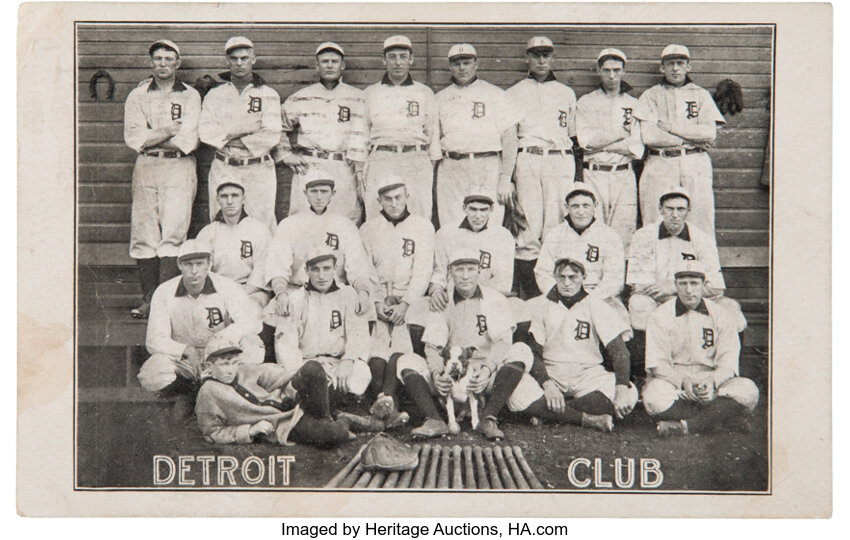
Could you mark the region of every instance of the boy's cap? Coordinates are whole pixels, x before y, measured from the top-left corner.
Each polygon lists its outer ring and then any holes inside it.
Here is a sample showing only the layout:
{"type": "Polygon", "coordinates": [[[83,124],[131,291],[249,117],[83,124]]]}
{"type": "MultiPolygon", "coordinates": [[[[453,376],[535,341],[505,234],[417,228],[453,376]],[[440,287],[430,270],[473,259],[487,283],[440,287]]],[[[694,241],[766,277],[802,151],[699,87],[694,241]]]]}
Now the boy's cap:
{"type": "Polygon", "coordinates": [[[204,350],[204,357],[206,360],[210,360],[218,356],[233,352],[241,353],[242,349],[239,345],[234,343],[218,334],[214,334],[209,340],[204,350]]]}

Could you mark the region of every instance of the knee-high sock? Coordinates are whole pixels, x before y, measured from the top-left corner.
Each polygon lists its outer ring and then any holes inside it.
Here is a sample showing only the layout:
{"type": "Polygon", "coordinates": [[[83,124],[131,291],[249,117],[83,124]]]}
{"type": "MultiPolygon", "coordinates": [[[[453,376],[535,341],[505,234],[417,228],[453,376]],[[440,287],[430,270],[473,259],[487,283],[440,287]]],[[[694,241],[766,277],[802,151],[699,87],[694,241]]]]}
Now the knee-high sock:
{"type": "Polygon", "coordinates": [[[742,414],[746,411],[745,407],[739,404],[732,399],[727,397],[718,397],[712,401],[699,407],[699,410],[691,417],[687,419],[688,430],[695,433],[699,432],[708,431],[724,423],[724,421],[734,416],[742,414]]]}
{"type": "Polygon", "coordinates": [[[614,409],[613,404],[602,392],[595,391],[578,398],[568,401],[567,405],[572,408],[579,411],[594,415],[609,414],[614,415],[614,409]]]}
{"type": "Polygon", "coordinates": [[[431,392],[425,379],[418,373],[412,370],[405,370],[402,374],[403,381],[407,390],[419,412],[425,417],[439,419],[440,417],[435,405],[431,392]]]}
{"type": "Polygon", "coordinates": [[[413,352],[422,357],[425,358],[425,346],[422,337],[424,334],[424,327],[419,325],[409,324],[408,327],[408,331],[410,335],[413,351],[413,352]]]}
{"type": "Polygon", "coordinates": [[[137,259],[137,264],[139,272],[140,283],[142,290],[143,298],[145,302],[150,302],[153,294],[159,284],[160,264],[160,259],[156,257],[144,259],[137,259]]]}
{"type": "Polygon", "coordinates": [[[372,357],[368,360],[368,364],[371,375],[371,380],[367,389],[366,394],[370,399],[376,398],[383,388],[383,383],[387,367],[387,362],[385,359],[378,357],[372,357]]]}
{"type": "Polygon", "coordinates": [[[275,348],[274,349],[275,335],[276,328],[264,323],[259,336],[264,346],[265,352],[264,359],[264,363],[276,363],[275,348]]]}
{"type": "Polygon", "coordinates": [[[347,423],[341,420],[335,421],[328,418],[316,418],[306,413],[296,424],[290,432],[290,439],[296,442],[300,442],[320,447],[331,447],[348,440],[349,429],[347,423]]]}
{"type": "Polygon", "coordinates": [[[301,367],[292,380],[293,386],[298,393],[298,402],[306,413],[316,418],[325,419],[331,419],[329,398],[328,383],[324,370],[318,362],[309,361],[301,367]]]}
{"type": "Polygon", "coordinates": [[[522,412],[529,416],[535,416],[541,419],[553,422],[562,423],[568,423],[577,425],[581,425],[582,421],[582,412],[572,408],[568,403],[563,412],[557,412],[550,410],[547,406],[545,397],[541,397],[522,412]]]}
{"type": "Polygon", "coordinates": [[[384,375],[382,383],[382,392],[388,396],[395,396],[398,382],[397,371],[397,362],[402,353],[393,353],[390,358],[384,371],[384,375]]]}
{"type": "Polygon", "coordinates": [[[177,257],[161,257],[160,260],[158,280],[160,284],[173,278],[180,274],[180,271],[177,265],[177,257]]]}
{"type": "Polygon", "coordinates": [[[537,260],[524,260],[514,259],[514,274],[512,291],[516,292],[519,297],[523,299],[527,299],[539,296],[541,292],[538,287],[534,274],[534,270],[537,260]]]}
{"type": "Polygon", "coordinates": [[[638,378],[642,378],[646,377],[645,364],[646,332],[642,330],[634,330],[632,339],[627,344],[631,359],[630,379],[634,381],[638,378]]]}
{"type": "Polygon", "coordinates": [[[522,363],[518,362],[509,362],[502,366],[496,374],[492,390],[489,394],[484,409],[481,414],[482,419],[490,417],[496,418],[501,410],[507,402],[509,397],[520,381],[524,373],[524,367],[522,363]]]}

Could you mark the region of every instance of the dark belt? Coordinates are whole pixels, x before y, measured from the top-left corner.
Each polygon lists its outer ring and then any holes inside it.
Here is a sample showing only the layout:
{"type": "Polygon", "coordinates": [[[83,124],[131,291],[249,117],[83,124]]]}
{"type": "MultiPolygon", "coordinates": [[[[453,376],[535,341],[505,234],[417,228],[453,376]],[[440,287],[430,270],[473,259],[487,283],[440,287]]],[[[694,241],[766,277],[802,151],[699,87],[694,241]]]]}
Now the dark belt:
{"type": "Polygon", "coordinates": [[[420,145],[377,145],[372,147],[372,151],[384,151],[398,153],[405,153],[417,151],[427,151],[428,147],[425,145],[420,145]]]}
{"type": "Polygon", "coordinates": [[[522,153],[527,153],[535,155],[552,155],[557,154],[566,155],[573,154],[572,149],[546,149],[539,147],[533,146],[531,147],[521,147],[517,150],[522,153]]]}
{"type": "Polygon", "coordinates": [[[267,161],[273,160],[269,154],[260,157],[248,158],[235,158],[226,156],[220,152],[215,152],[215,159],[216,159],[232,166],[245,166],[257,164],[267,161]]]}
{"type": "Polygon", "coordinates": [[[143,155],[151,157],[167,158],[171,159],[184,157],[185,155],[182,151],[176,150],[163,150],[159,151],[142,151],[143,155]]]}
{"type": "Polygon", "coordinates": [[[449,151],[444,152],[444,156],[450,159],[456,160],[467,159],[474,159],[497,156],[501,155],[500,151],[473,152],[469,153],[464,153],[449,151]]]}
{"type": "Polygon", "coordinates": [[[598,164],[591,162],[584,162],[583,169],[604,171],[608,172],[613,171],[620,171],[629,169],[632,165],[629,163],[618,165],[610,165],[598,164]]]}
{"type": "Polygon", "coordinates": [[[650,148],[648,150],[649,155],[655,156],[659,156],[667,158],[674,157],[679,157],[683,155],[688,154],[701,153],[706,151],[698,148],[691,148],[685,149],[681,148],[677,149],[670,149],[658,150],[650,148]]]}
{"type": "Polygon", "coordinates": [[[311,156],[315,158],[332,160],[343,161],[346,159],[343,153],[336,153],[317,150],[313,149],[303,148],[299,147],[294,149],[294,153],[307,156],[311,156]]]}

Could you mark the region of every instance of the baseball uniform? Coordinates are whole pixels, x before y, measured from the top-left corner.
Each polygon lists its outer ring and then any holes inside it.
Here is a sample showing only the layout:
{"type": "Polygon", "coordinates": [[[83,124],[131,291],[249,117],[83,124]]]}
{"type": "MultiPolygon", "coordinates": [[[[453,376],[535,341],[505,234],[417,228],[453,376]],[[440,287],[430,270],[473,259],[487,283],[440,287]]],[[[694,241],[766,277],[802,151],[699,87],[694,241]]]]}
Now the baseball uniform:
{"type": "Polygon", "coordinates": [[[197,187],[196,160],[192,153],[198,145],[198,125],[201,108],[201,98],[196,90],[176,79],[170,91],[161,91],[153,78],[147,78],[131,91],[126,100],[124,111],[124,142],[139,154],[134,165],[132,181],[132,204],[130,256],[137,260],[158,257],[176,257],[179,246],[185,241],[190,221],[192,205],[197,187]],[[157,147],[144,147],[144,143],[153,130],[169,126],[176,122],[181,122],[180,130],[168,140],[180,150],[174,150],[157,147]]]}
{"type": "MultiPolygon", "coordinates": [[[[282,107],[282,123],[283,135],[274,153],[277,161],[281,161],[288,154],[294,153],[303,156],[309,163],[319,165],[328,172],[335,181],[335,195],[329,206],[330,210],[343,215],[357,223],[362,219],[357,199],[354,170],[351,161],[365,162],[367,155],[368,128],[366,122],[365,102],[362,91],[340,81],[333,89],[329,89],[319,82],[297,91],[286,99],[282,107]],[[293,135],[296,141],[294,147],[290,140],[293,135]]],[[[310,209],[304,193],[304,175],[295,172],[293,176],[290,200],[289,215],[310,209]]]]}
{"type": "Polygon", "coordinates": [[[432,211],[433,168],[431,161],[441,160],[439,121],[433,90],[408,76],[400,85],[394,85],[385,72],[381,82],[367,87],[365,91],[366,112],[369,134],[369,156],[366,164],[364,200],[367,220],[378,215],[381,209],[377,199],[377,190],[380,179],[390,175],[400,176],[407,181],[411,213],[430,220],[432,211]]]}
{"type": "Polygon", "coordinates": [[[276,223],[275,204],[277,179],[274,162],[269,152],[281,141],[281,115],[279,94],[254,72],[252,81],[240,92],[230,80],[230,72],[218,75],[224,81],[209,91],[204,98],[199,127],[200,140],[216,149],[209,175],[210,220],[214,218],[219,209],[215,196],[218,186],[229,179],[238,179],[245,189],[245,208],[248,214],[273,229],[276,223]],[[257,131],[233,140],[228,140],[228,135],[233,126],[254,115],[260,115],[260,127],[257,131]]]}
{"type": "Polygon", "coordinates": [[[583,181],[593,186],[599,197],[597,204],[604,222],[618,233],[623,244],[627,248],[637,223],[637,185],[631,162],[643,156],[644,148],[641,138],[640,123],[634,119],[633,113],[639,101],[625,92],[629,89],[622,83],[624,91],[615,96],[609,96],[602,87],[578,99],[576,110],[576,131],[579,143],[584,150],[583,181]],[[625,137],[614,143],[602,144],[613,139],[612,135],[625,137]],[[629,133],[623,126],[631,126],[629,133]]]}
{"type": "MultiPolygon", "coordinates": [[[[465,196],[472,191],[481,190],[496,193],[501,176],[509,179],[513,171],[514,155],[503,155],[502,135],[509,130],[515,130],[518,116],[503,90],[488,82],[476,78],[462,87],[453,79],[451,84],[436,94],[440,123],[440,143],[443,153],[443,159],[437,171],[437,203],[440,226],[453,226],[463,218],[462,202],[465,196]]],[[[504,206],[495,203],[490,221],[501,225],[504,215],[504,206]]]]}
{"type": "Polygon", "coordinates": [[[271,238],[271,233],[266,225],[249,216],[243,209],[238,223],[234,225],[227,224],[219,211],[212,223],[204,227],[196,237],[210,246],[212,258],[212,271],[235,281],[240,284],[246,284],[259,288],[264,288],[264,264],[271,238]]]}
{"type": "Polygon", "coordinates": [[[243,352],[240,358],[243,363],[259,364],[263,362],[264,350],[258,334],[262,328],[259,312],[238,283],[210,272],[197,299],[189,295],[181,275],[161,284],[153,295],[146,339],[146,347],[151,356],[143,365],[138,375],[142,387],[153,392],[162,390],[175,381],[178,375],[175,364],[188,345],[197,349],[203,359],[203,350],[211,336],[219,334],[229,341],[241,344],[243,352]]]}
{"type": "Polygon", "coordinates": [[[515,179],[517,199],[527,218],[529,227],[517,236],[516,259],[532,261],[537,258],[545,234],[563,221],[565,215],[564,198],[575,177],[575,162],[572,152],[573,143],[571,139],[576,133],[576,97],[573,90],[556,79],[552,72],[544,82],[538,82],[531,74],[508,89],[506,93],[520,114],[518,127],[519,147],[516,164],[515,179]]]}
{"type": "Polygon", "coordinates": [[[648,89],[641,95],[638,106],[632,114],[642,123],[641,133],[643,142],[648,148],[648,154],[639,183],[639,195],[642,219],[645,224],[657,221],[659,217],[657,202],[664,189],[671,185],[679,185],[689,192],[691,199],[690,222],[713,236],[715,232],[715,225],[712,163],[707,150],[714,142],[714,137],[695,144],[656,127],[658,121],[668,122],[678,131],[726,123],[708,91],[686,78],[685,84],[679,88],[663,82],[648,89]]]}
{"type": "Polygon", "coordinates": [[[678,399],[686,397],[681,387],[685,377],[710,376],[714,381],[718,397],[729,397],[752,412],[758,402],[759,390],[751,380],[739,376],[739,358],[740,344],[733,320],[726,311],[710,300],[703,299],[694,310],[690,310],[676,297],[658,307],[650,316],[647,325],[646,366],[649,376],[642,392],[644,408],[650,416],[658,415],[669,409],[678,399]]]}

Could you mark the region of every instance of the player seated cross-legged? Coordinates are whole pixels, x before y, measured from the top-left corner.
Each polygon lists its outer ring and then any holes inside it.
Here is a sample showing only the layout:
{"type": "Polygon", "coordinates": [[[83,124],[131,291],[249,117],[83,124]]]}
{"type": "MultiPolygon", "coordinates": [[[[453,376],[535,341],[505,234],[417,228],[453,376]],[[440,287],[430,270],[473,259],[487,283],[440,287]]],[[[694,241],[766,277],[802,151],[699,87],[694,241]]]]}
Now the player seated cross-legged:
{"type": "Polygon", "coordinates": [[[717,428],[747,428],[747,418],[756,407],[759,397],[759,390],[752,380],[739,376],[739,341],[732,315],[714,301],[704,298],[706,270],[700,261],[686,260],[680,263],[674,274],[677,295],[651,313],[647,325],[646,366],[648,378],[642,392],[644,406],[648,414],[658,421],[657,430],[662,437],[702,432],[717,428]]]}
{"type": "Polygon", "coordinates": [[[449,432],[449,427],[438,413],[432,393],[444,398],[452,388],[452,379],[444,373],[443,349],[457,347],[471,351],[470,365],[476,364],[478,371],[468,384],[468,390],[474,394],[487,393],[486,403],[481,413],[477,430],[490,440],[504,439],[504,434],[498,427],[497,416],[506,403],[512,411],[524,410],[542,392],[528,374],[534,361],[531,352],[524,343],[511,343],[515,327],[514,320],[508,300],[497,291],[485,285],[480,285],[480,254],[478,250],[461,249],[452,253],[449,259],[452,285],[449,290],[449,302],[443,312],[430,312],[422,339],[425,344],[425,357],[415,354],[405,354],[398,359],[397,368],[398,375],[412,399],[418,412],[425,417],[425,422],[410,433],[416,438],[439,437],[449,432]]]}
{"type": "MultiPolygon", "coordinates": [[[[277,362],[289,373],[296,373],[306,361],[314,360],[323,367],[332,390],[331,401],[336,404],[349,401],[345,395],[357,398],[364,394],[371,380],[370,370],[367,362],[370,350],[370,339],[367,319],[357,313],[358,306],[357,293],[352,286],[338,283],[336,275],[337,255],[329,246],[319,244],[309,251],[305,264],[308,280],[305,286],[289,293],[288,315],[278,317],[275,346],[277,362]]],[[[384,428],[383,423],[372,417],[359,417],[342,412],[336,418],[350,418],[355,428],[372,431],[378,431],[384,428]]]]}
{"type": "Polygon", "coordinates": [[[613,417],[622,419],[634,409],[638,398],[637,388],[629,382],[629,353],[624,340],[631,332],[628,322],[605,301],[590,295],[583,288],[586,271],[583,263],[577,259],[563,258],[555,262],[553,274],[557,284],[547,293],[528,301],[528,310],[531,315],[529,342],[535,356],[533,375],[542,386],[542,396],[522,412],[525,414],[551,421],[575,424],[605,432],[613,431],[613,417]],[[613,373],[603,367],[600,343],[606,348],[613,365],[613,373]]]}

